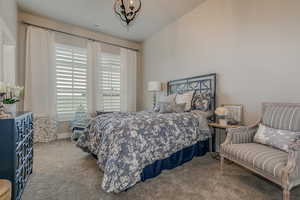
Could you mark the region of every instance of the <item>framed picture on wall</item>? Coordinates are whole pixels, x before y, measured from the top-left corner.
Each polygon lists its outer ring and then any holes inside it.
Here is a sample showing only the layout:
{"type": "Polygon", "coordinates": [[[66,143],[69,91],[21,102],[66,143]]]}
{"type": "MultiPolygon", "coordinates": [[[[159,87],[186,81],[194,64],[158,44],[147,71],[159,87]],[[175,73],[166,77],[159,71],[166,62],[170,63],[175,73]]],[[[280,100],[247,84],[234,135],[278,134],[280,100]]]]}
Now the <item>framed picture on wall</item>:
{"type": "Polygon", "coordinates": [[[227,118],[229,124],[234,125],[243,125],[243,105],[237,104],[223,104],[222,106],[226,108],[229,112],[226,118],[227,118]]]}

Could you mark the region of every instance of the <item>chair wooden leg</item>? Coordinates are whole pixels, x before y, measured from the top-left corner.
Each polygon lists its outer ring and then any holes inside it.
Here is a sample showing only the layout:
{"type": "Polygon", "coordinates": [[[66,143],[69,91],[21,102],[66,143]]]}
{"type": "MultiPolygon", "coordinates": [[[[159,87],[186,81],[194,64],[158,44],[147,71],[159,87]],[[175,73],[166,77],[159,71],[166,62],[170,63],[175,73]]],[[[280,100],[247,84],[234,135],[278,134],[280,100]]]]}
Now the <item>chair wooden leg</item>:
{"type": "Polygon", "coordinates": [[[224,165],[224,157],[222,156],[220,156],[220,168],[223,173],[224,165]]]}
{"type": "Polygon", "coordinates": [[[283,200],[290,200],[290,191],[288,189],[284,189],[283,192],[283,200]]]}

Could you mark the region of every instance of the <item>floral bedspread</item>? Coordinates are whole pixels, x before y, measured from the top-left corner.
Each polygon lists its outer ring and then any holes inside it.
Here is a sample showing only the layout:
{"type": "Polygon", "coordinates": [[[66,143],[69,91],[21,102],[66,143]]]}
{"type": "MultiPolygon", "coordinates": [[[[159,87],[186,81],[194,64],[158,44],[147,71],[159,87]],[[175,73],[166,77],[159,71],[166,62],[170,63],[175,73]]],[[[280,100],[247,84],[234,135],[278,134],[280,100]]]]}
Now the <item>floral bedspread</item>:
{"type": "Polygon", "coordinates": [[[98,156],[97,164],[104,173],[102,185],[103,190],[107,192],[113,192],[117,193],[125,190],[131,187],[140,181],[140,176],[144,167],[158,160],[164,159],[176,152],[204,140],[208,139],[210,135],[209,129],[207,123],[206,117],[198,113],[191,112],[185,113],[173,113],[163,114],[152,112],[138,112],[136,113],[113,113],[101,115],[91,121],[87,130],[78,140],[77,145],[85,151],[94,154],[98,156]]]}

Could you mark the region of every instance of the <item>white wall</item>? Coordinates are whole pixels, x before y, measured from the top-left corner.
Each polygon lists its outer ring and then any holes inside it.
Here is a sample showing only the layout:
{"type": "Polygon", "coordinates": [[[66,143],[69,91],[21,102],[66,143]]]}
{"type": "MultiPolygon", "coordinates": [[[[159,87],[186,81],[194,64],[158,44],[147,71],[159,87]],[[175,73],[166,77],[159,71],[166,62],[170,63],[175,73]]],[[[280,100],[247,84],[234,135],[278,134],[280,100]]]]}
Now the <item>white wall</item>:
{"type": "Polygon", "coordinates": [[[4,82],[9,84],[14,85],[16,84],[16,72],[15,65],[16,58],[15,51],[15,46],[13,45],[3,45],[3,69],[4,73],[3,80],[4,82]]]}
{"type": "Polygon", "coordinates": [[[0,0],[0,80],[11,84],[15,84],[15,63],[16,59],[15,50],[16,43],[17,27],[17,5],[15,0],[0,0]]]}
{"type": "Polygon", "coordinates": [[[6,24],[10,30],[14,37],[15,38],[16,38],[17,32],[17,7],[16,0],[0,0],[0,17],[6,24]]]}
{"type": "Polygon", "coordinates": [[[151,97],[146,90],[147,82],[153,80],[161,80],[165,81],[175,79],[215,72],[218,74],[218,104],[232,103],[245,105],[246,112],[245,117],[247,123],[254,122],[260,115],[261,103],[266,101],[277,102],[300,102],[299,88],[300,84],[300,11],[300,1],[296,0],[207,0],[195,9],[150,38],[145,41],[144,46],[144,105],[148,107],[151,103],[151,97]]]}

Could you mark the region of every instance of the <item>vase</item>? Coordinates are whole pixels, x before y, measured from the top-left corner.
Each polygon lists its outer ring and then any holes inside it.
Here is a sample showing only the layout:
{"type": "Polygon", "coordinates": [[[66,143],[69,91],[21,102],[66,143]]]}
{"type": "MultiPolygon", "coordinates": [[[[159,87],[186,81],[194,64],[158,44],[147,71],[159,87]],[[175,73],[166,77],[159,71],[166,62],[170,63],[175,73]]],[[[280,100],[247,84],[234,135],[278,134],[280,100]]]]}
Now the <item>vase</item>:
{"type": "Polygon", "coordinates": [[[225,126],[229,125],[228,124],[228,121],[225,115],[220,116],[222,115],[218,115],[217,117],[217,121],[218,121],[220,125],[225,126]]]}
{"type": "Polygon", "coordinates": [[[16,105],[17,104],[4,104],[6,114],[7,113],[16,113],[17,108],[16,105]]]}
{"type": "Polygon", "coordinates": [[[228,124],[228,123],[227,119],[219,119],[219,124],[223,126],[227,126],[228,124]]]}

